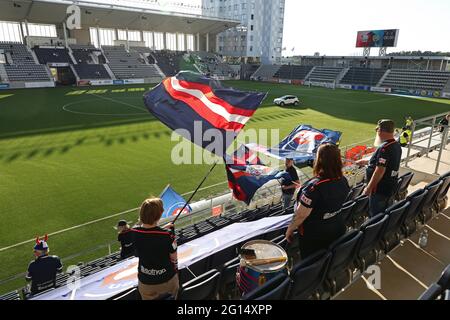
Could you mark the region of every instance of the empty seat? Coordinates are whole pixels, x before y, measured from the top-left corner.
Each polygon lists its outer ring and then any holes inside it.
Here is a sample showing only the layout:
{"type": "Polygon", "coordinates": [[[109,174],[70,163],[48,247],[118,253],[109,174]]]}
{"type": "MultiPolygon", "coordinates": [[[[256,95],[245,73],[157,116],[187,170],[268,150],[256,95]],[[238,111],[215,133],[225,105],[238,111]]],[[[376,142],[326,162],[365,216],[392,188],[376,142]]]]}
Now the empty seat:
{"type": "Polygon", "coordinates": [[[422,293],[422,295],[417,299],[420,300],[435,300],[442,294],[443,290],[443,288],[439,285],[437,283],[433,283],[426,291],[422,293]]]}
{"type": "Polygon", "coordinates": [[[179,300],[212,300],[217,298],[216,296],[218,291],[220,276],[220,272],[214,269],[182,285],[179,292],[178,297],[179,300]]]}
{"type": "Polygon", "coordinates": [[[351,213],[352,224],[355,229],[358,229],[364,222],[368,216],[369,206],[369,197],[365,195],[362,195],[355,199],[355,205],[351,213]]]}
{"type": "Polygon", "coordinates": [[[407,195],[407,191],[412,179],[414,175],[412,172],[409,172],[399,178],[399,185],[396,194],[396,200],[399,201],[405,199],[407,195]]]}
{"type": "Polygon", "coordinates": [[[449,190],[450,184],[450,172],[449,172],[445,174],[440,178],[443,182],[443,184],[436,198],[436,207],[437,211],[443,210],[446,206],[448,197],[447,194],[449,190]]]}
{"type": "Polygon", "coordinates": [[[410,205],[406,211],[405,211],[402,223],[402,231],[406,237],[407,237],[413,233],[417,230],[417,218],[421,211],[423,205],[423,201],[429,192],[425,189],[421,189],[416,191],[407,197],[407,199],[410,203],[410,205]]]}
{"type": "Polygon", "coordinates": [[[355,201],[349,201],[351,202],[344,203],[342,208],[340,212],[341,217],[348,229],[352,228],[353,227],[353,223],[352,216],[353,209],[356,203],[355,201]]]}
{"type": "Polygon", "coordinates": [[[434,205],[441,189],[444,183],[444,181],[439,179],[427,185],[425,188],[428,192],[424,199],[423,198],[423,203],[421,205],[421,211],[419,214],[421,222],[424,224],[430,220],[433,216],[433,211],[435,210],[435,206],[434,205]]]}
{"type": "Polygon", "coordinates": [[[402,223],[404,214],[410,205],[410,202],[406,200],[403,200],[386,209],[386,213],[389,217],[384,230],[381,243],[383,249],[387,253],[400,243],[399,230],[402,223]]]}
{"type": "Polygon", "coordinates": [[[216,269],[220,271],[223,267],[225,263],[237,257],[237,250],[236,246],[231,246],[227,248],[218,252],[217,252],[210,256],[209,263],[209,269],[216,269]]]}
{"type": "Polygon", "coordinates": [[[292,283],[289,295],[289,299],[302,300],[308,299],[317,292],[318,289],[323,283],[328,266],[331,256],[330,252],[322,250],[295,265],[290,274],[293,283],[292,283]]]}
{"type": "Polygon", "coordinates": [[[448,265],[444,270],[441,275],[438,281],[436,282],[445,290],[446,290],[450,289],[450,265],[448,265]]]}
{"type": "Polygon", "coordinates": [[[279,274],[261,286],[249,293],[243,296],[241,300],[284,300],[288,293],[290,286],[290,281],[289,277],[285,274],[279,274]]]}
{"type": "Polygon", "coordinates": [[[332,254],[331,260],[326,274],[325,285],[326,290],[328,290],[332,296],[334,295],[351,281],[352,275],[350,268],[355,257],[363,233],[357,230],[353,230],[334,242],[330,247],[330,250],[332,254]]]}
{"type": "Polygon", "coordinates": [[[223,268],[221,272],[221,276],[219,286],[219,295],[221,299],[228,299],[233,298],[237,295],[236,276],[240,263],[240,259],[241,258],[237,257],[224,264],[223,268]]]}
{"type": "Polygon", "coordinates": [[[352,200],[354,200],[360,196],[364,189],[365,185],[365,183],[360,183],[351,189],[348,196],[347,197],[346,202],[348,202],[352,200]]]}
{"type": "Polygon", "coordinates": [[[0,301],[2,301],[21,300],[20,297],[18,290],[17,290],[1,295],[0,297],[0,301]]]}
{"type": "Polygon", "coordinates": [[[385,227],[389,218],[389,216],[383,213],[382,213],[365,222],[361,227],[360,230],[363,233],[360,246],[358,250],[357,257],[357,262],[358,266],[362,272],[370,265],[376,262],[378,258],[378,255],[376,250],[378,244],[381,239],[385,227]]]}
{"type": "Polygon", "coordinates": [[[187,268],[181,269],[179,275],[180,275],[180,279],[179,279],[181,284],[188,282],[194,279],[195,277],[205,273],[208,269],[209,257],[206,257],[201,260],[194,263],[187,268]]]}

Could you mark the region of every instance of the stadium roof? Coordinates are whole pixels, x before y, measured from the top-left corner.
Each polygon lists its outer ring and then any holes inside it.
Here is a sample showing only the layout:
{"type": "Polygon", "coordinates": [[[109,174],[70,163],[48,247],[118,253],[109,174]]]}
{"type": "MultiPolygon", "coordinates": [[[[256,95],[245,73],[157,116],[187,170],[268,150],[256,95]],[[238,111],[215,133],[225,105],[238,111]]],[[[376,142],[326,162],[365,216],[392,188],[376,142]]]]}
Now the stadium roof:
{"type": "MultiPolygon", "coordinates": [[[[418,60],[422,59],[425,60],[449,60],[450,62],[450,57],[446,56],[408,56],[398,55],[392,56],[386,55],[388,56],[369,56],[368,59],[374,60],[378,59],[381,60],[388,60],[391,58],[398,60],[418,60]]],[[[329,59],[356,59],[360,58],[361,59],[365,59],[365,57],[361,55],[362,56],[331,56],[323,55],[317,56],[310,55],[306,56],[293,56],[297,58],[320,59],[324,58],[329,59]]]]}
{"type": "Polygon", "coordinates": [[[188,14],[152,9],[147,9],[125,6],[117,4],[98,4],[87,1],[55,0],[2,0],[0,3],[0,20],[17,21],[26,21],[34,23],[57,24],[63,23],[66,18],[66,8],[70,5],[76,3],[81,9],[81,22],[83,28],[99,26],[103,28],[127,28],[131,30],[147,30],[163,32],[204,33],[208,32],[212,34],[216,34],[241,24],[239,21],[222,19],[192,14],[188,14]]]}

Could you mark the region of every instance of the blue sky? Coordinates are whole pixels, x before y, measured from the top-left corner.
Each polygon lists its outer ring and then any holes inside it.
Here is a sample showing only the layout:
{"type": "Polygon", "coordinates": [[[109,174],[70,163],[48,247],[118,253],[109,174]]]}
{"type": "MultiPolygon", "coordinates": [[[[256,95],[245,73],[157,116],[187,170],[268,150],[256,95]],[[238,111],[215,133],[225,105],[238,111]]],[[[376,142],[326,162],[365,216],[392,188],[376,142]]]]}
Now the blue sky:
{"type": "MultiPolygon", "coordinates": [[[[372,1],[350,0],[316,0],[312,1],[296,0],[286,0],[285,26],[283,46],[288,49],[282,55],[310,55],[318,52],[322,55],[347,55],[362,54],[362,49],[355,48],[357,30],[400,29],[399,39],[397,47],[388,49],[388,53],[393,51],[412,50],[450,51],[450,0],[378,0],[372,1]],[[295,46],[295,52],[290,51],[295,46]]],[[[375,48],[371,54],[379,54],[375,48]]]]}

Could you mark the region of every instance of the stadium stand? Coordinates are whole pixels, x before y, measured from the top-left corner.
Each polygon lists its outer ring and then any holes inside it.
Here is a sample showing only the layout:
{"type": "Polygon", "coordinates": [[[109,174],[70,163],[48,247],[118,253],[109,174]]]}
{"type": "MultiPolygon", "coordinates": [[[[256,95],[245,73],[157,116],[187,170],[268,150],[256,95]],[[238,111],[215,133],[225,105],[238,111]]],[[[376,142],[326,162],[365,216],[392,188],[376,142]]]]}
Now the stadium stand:
{"type": "Polygon", "coordinates": [[[0,42],[0,49],[3,50],[6,55],[7,60],[7,64],[14,65],[21,65],[36,64],[36,63],[31,53],[28,48],[24,45],[20,43],[10,42],[0,42]]]}
{"type": "Polygon", "coordinates": [[[306,80],[316,82],[326,82],[330,83],[336,81],[340,73],[344,70],[343,68],[335,67],[328,67],[316,66],[309,75],[306,80]]]}
{"type": "Polygon", "coordinates": [[[5,65],[4,67],[6,72],[8,76],[9,81],[13,82],[16,81],[49,81],[51,80],[45,67],[46,66],[40,65],[31,64],[29,65],[5,65]]]}
{"type": "Polygon", "coordinates": [[[309,66],[287,65],[283,65],[274,75],[273,77],[276,78],[285,79],[300,80],[304,80],[308,74],[309,74],[313,67],[309,66]]]}
{"type": "Polygon", "coordinates": [[[180,70],[180,61],[185,53],[183,52],[179,52],[173,51],[175,52],[165,51],[158,51],[153,53],[154,59],[161,70],[166,76],[173,76],[177,74],[180,70]]]}
{"type": "Polygon", "coordinates": [[[148,78],[161,80],[162,77],[154,65],[146,64],[146,61],[136,52],[127,52],[123,46],[103,46],[102,48],[106,58],[107,58],[109,67],[116,77],[118,79],[143,79],[148,78]]]}
{"type": "Polygon", "coordinates": [[[241,67],[241,80],[250,80],[251,78],[259,68],[261,66],[258,64],[242,64],[241,67]]]}
{"type": "Polygon", "coordinates": [[[367,68],[353,67],[349,69],[349,70],[341,80],[339,83],[344,84],[363,85],[376,86],[386,72],[386,69],[375,69],[367,68]]]}
{"type": "Polygon", "coordinates": [[[51,81],[48,71],[43,65],[36,64],[31,52],[29,50],[25,45],[19,43],[9,42],[0,42],[0,49],[4,51],[6,58],[6,64],[3,65],[9,82],[41,81],[51,81]]]}
{"type": "Polygon", "coordinates": [[[40,64],[55,63],[62,63],[73,64],[73,62],[66,48],[62,48],[56,47],[52,48],[46,47],[35,47],[33,50],[35,53],[38,59],[40,64]]]}
{"type": "Polygon", "coordinates": [[[261,81],[273,79],[275,74],[276,74],[281,67],[280,65],[261,65],[253,75],[250,79],[261,81]]]}
{"type": "Polygon", "coordinates": [[[205,74],[214,76],[223,77],[233,77],[237,75],[236,73],[228,64],[224,63],[220,57],[212,53],[204,52],[196,52],[192,54],[196,63],[205,74]]]}
{"type": "Polygon", "coordinates": [[[74,69],[76,72],[80,79],[111,79],[111,78],[103,65],[93,64],[76,64],[78,65],[73,65],[74,69]]]}
{"type": "Polygon", "coordinates": [[[411,89],[434,90],[443,90],[450,78],[450,72],[430,71],[418,70],[414,70],[392,69],[386,77],[381,84],[382,87],[388,87],[398,89],[411,89]]]}

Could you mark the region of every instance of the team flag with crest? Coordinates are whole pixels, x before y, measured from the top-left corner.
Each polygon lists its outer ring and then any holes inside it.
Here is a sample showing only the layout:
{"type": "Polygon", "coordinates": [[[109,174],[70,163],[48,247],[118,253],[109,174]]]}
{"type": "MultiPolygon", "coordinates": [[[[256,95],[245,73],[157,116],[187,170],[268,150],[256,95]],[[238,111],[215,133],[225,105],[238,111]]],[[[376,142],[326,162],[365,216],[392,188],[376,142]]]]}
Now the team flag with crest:
{"type": "Polygon", "coordinates": [[[232,156],[226,156],[226,169],[229,186],[232,191],[235,198],[248,204],[249,204],[257,191],[260,188],[271,180],[279,180],[287,178],[284,173],[266,166],[262,162],[254,153],[245,146],[241,146],[232,156]]]}
{"type": "MultiPolygon", "coordinates": [[[[164,212],[161,218],[169,218],[177,215],[183,208],[186,202],[182,196],[180,195],[169,185],[164,190],[161,194],[160,198],[163,202],[164,208],[164,212]]],[[[183,215],[191,213],[192,210],[189,204],[184,210],[182,214],[183,215]]]]}
{"type": "Polygon", "coordinates": [[[268,148],[254,144],[248,144],[247,147],[252,150],[259,152],[278,159],[286,159],[288,158],[293,159],[296,165],[301,165],[310,164],[314,161],[318,148],[321,144],[328,143],[338,144],[342,134],[341,132],[327,129],[316,129],[308,125],[299,125],[282,141],[278,145],[268,149],[268,148]]]}
{"type": "Polygon", "coordinates": [[[220,82],[194,72],[182,71],[175,76],[167,78],[153,89],[144,95],[144,102],[150,113],[170,128],[177,131],[183,137],[221,157],[225,157],[225,152],[259,107],[266,95],[265,93],[239,91],[231,88],[224,87],[220,82]],[[212,135],[211,129],[216,129],[212,135]]]}

